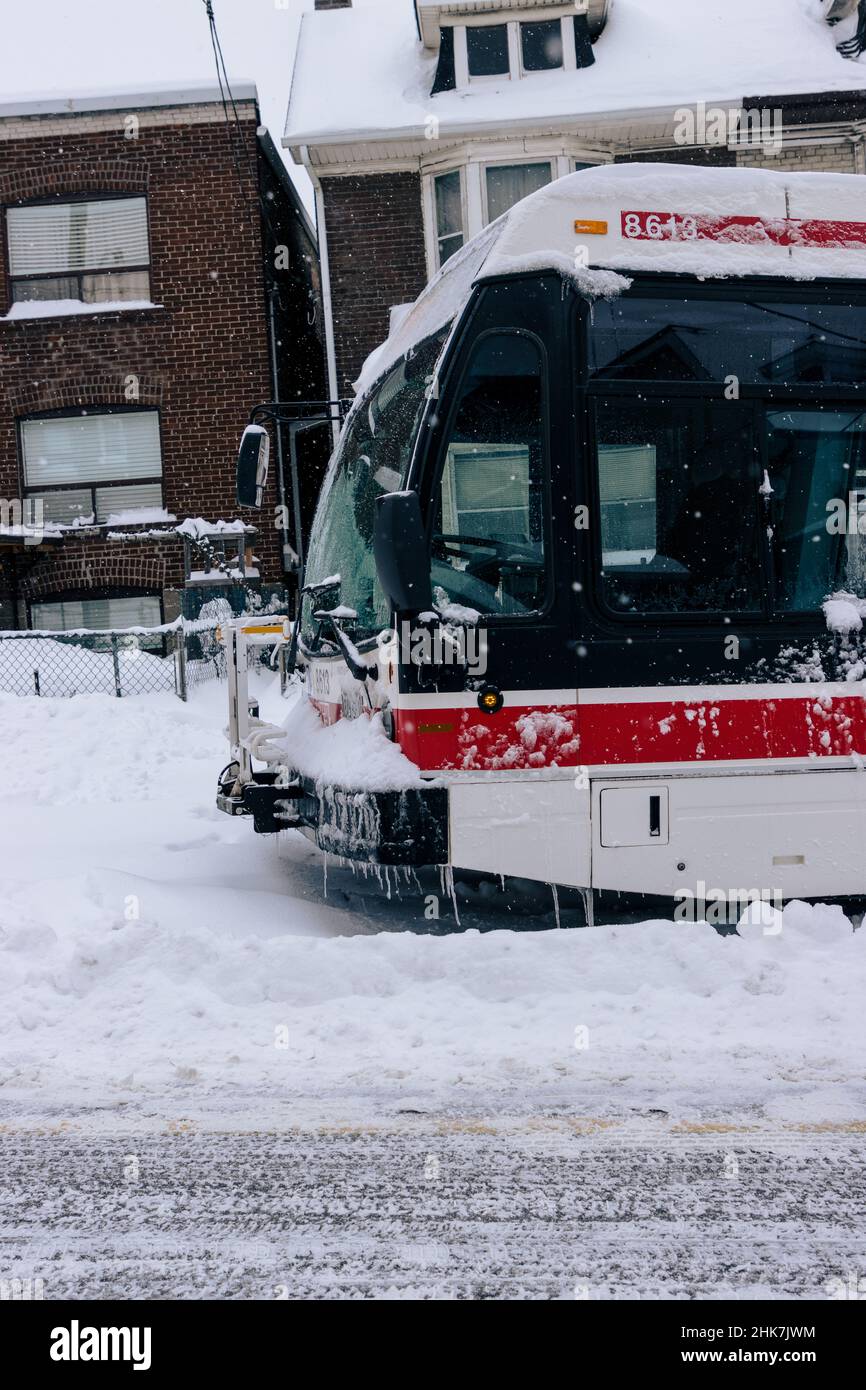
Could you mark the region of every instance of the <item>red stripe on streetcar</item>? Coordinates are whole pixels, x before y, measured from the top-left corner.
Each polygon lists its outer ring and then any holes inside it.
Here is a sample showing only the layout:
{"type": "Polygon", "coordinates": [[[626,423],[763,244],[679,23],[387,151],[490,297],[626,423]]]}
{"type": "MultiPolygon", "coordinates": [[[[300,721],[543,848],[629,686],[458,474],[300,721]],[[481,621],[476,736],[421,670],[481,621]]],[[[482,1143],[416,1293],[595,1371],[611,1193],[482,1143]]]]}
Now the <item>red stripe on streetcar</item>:
{"type": "Polygon", "coordinates": [[[486,716],[472,709],[398,709],[394,711],[399,742],[406,755],[424,770],[523,770],[555,766],[613,765],[834,757],[866,754],[866,701],[859,695],[828,697],[817,691],[813,696],[722,700],[670,701],[528,707],[505,706],[497,715],[486,716]]]}
{"type": "Polygon", "coordinates": [[[621,229],[623,237],[630,240],[669,241],[685,242],[710,240],[728,244],[792,246],[831,249],[857,249],[866,247],[866,222],[805,218],[769,218],[745,215],[712,216],[700,214],[632,210],[621,213],[621,229]]]}

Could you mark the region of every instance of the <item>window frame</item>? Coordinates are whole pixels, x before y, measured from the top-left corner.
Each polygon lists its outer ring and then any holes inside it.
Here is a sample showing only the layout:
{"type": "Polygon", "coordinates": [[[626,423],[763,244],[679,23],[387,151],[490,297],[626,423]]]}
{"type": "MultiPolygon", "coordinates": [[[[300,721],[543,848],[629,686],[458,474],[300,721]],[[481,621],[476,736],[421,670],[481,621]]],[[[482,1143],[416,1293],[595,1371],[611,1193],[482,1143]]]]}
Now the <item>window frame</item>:
{"type": "Polygon", "coordinates": [[[5,268],[8,291],[7,310],[16,304],[47,302],[51,301],[16,300],[14,287],[17,282],[28,283],[61,279],[77,280],[78,284],[78,298],[81,303],[94,306],[102,301],[86,301],[81,297],[82,279],[87,276],[146,271],[148,278],[148,297],[152,302],[152,245],[149,195],[141,190],[131,190],[126,192],[78,192],[60,197],[43,197],[6,202],[2,206],[5,242],[5,268]],[[120,202],[131,198],[143,199],[149,258],[146,264],[135,264],[107,267],[89,267],[85,269],[47,272],[23,276],[12,276],[12,245],[9,227],[8,212],[13,209],[43,207],[61,207],[90,202],[120,202]]]}
{"type": "Polygon", "coordinates": [[[550,362],[546,345],[541,336],[525,328],[506,325],[498,326],[491,325],[471,337],[462,353],[457,373],[448,382],[451,405],[436,445],[427,498],[427,552],[432,564],[432,547],[433,527],[453,428],[462,403],[465,384],[469,377],[476,352],[488,338],[506,336],[523,338],[532,343],[538,354],[541,383],[541,490],[544,569],[544,603],[540,608],[518,613],[479,613],[484,627],[535,626],[550,616],[556,601],[554,555],[555,533],[552,500],[551,396],[550,362]]]}
{"type": "Polygon", "coordinates": [[[504,80],[513,80],[513,59],[511,38],[508,21],[503,19],[497,22],[473,25],[461,25],[462,35],[461,43],[465,50],[465,61],[467,84],[473,86],[500,82],[504,80]],[[472,74],[469,62],[469,31],[482,29],[501,28],[504,32],[506,51],[506,67],[503,72],[486,74],[472,74]]]}
{"type": "MultiPolygon", "coordinates": [[[[518,35],[518,42],[517,46],[520,78],[528,76],[532,77],[542,73],[559,72],[576,67],[576,61],[573,28],[571,34],[571,63],[567,65],[566,60],[566,26],[561,18],[554,18],[548,17],[544,19],[527,19],[518,21],[520,31],[518,35]],[[542,68],[526,68],[524,62],[523,29],[539,24],[554,24],[559,25],[562,60],[558,65],[542,68]]],[[[574,17],[570,12],[568,18],[574,17]]]]}
{"type": "Polygon", "coordinates": [[[574,13],[563,14],[549,13],[538,19],[521,19],[512,17],[513,11],[494,11],[475,16],[477,23],[468,23],[468,16],[458,23],[440,25],[440,29],[451,28],[453,35],[455,82],[455,90],[467,90],[472,86],[507,80],[513,81],[542,72],[577,71],[576,43],[573,23],[574,13]],[[469,70],[467,30],[476,27],[497,27],[501,24],[506,26],[509,62],[508,71],[501,74],[473,76],[469,70]],[[562,48],[562,62],[556,67],[541,69],[526,69],[523,63],[522,24],[549,23],[559,24],[562,48]]]}
{"type": "MultiPolygon", "coordinates": [[[[429,187],[431,249],[433,253],[435,270],[441,270],[450,258],[441,259],[441,241],[449,238],[440,238],[438,231],[438,218],[437,185],[438,180],[456,173],[459,179],[462,241],[460,247],[455,248],[455,255],[470,240],[473,233],[469,227],[468,218],[467,183],[466,165],[462,164],[438,170],[431,173],[429,187]]],[[[452,237],[458,234],[453,232],[452,237]]]]}
{"type": "MultiPolygon", "coordinates": [[[[165,506],[165,475],[162,411],[158,406],[116,405],[34,412],[16,418],[15,422],[21,496],[26,497],[89,490],[94,519],[89,528],[105,528],[109,523],[96,520],[96,489],[159,484],[161,497],[159,506],[165,506]],[[59,419],[77,419],[122,414],[132,415],[146,413],[156,415],[161,473],[157,476],[89,481],[85,479],[52,486],[26,484],[23,426],[32,421],[59,419]]],[[[56,523],[67,529],[89,529],[83,522],[76,528],[70,523],[56,523]]]]}
{"type": "MultiPolygon", "coordinates": [[[[725,381],[687,382],[640,378],[610,378],[590,376],[589,317],[577,302],[571,314],[576,369],[573,387],[577,423],[577,457],[587,461],[578,478],[578,500],[588,503],[591,521],[586,571],[590,601],[599,616],[618,629],[624,626],[636,634],[663,627],[679,631],[717,626],[731,633],[744,629],[752,631],[823,633],[826,629],[821,611],[779,609],[771,544],[763,526],[758,526],[760,568],[765,597],[760,610],[622,611],[607,603],[602,580],[601,509],[594,399],[614,396],[630,402],[724,403],[725,381]]],[[[846,297],[866,309],[866,286],[861,282],[794,282],[775,277],[759,277],[716,284],[650,272],[635,276],[627,297],[667,300],[690,296],[736,303],[747,295],[750,300],[773,299],[791,304],[841,302],[846,297]]],[[[802,410],[819,401],[826,409],[864,409],[864,398],[853,383],[753,383],[740,381],[738,405],[750,404],[755,421],[755,438],[760,472],[768,466],[767,432],[757,426],[765,411],[775,405],[802,410]]]]}

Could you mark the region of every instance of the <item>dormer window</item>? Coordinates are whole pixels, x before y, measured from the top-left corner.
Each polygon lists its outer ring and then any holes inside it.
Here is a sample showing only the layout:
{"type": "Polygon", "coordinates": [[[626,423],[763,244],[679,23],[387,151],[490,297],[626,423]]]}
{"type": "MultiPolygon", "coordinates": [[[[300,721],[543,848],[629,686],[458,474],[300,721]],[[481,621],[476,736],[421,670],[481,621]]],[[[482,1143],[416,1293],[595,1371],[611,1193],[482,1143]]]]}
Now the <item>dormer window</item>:
{"type": "MultiPolygon", "coordinates": [[[[591,66],[595,61],[593,46],[605,29],[611,0],[414,0],[419,36],[427,53],[438,52],[438,61],[430,95],[457,90],[464,91],[477,84],[519,80],[523,76],[549,71],[572,71],[591,66]]],[[[858,0],[844,0],[856,6],[858,0]]]]}
{"type": "Polygon", "coordinates": [[[509,54],[508,27],[505,23],[495,25],[473,26],[467,28],[466,35],[468,73],[471,79],[509,75],[509,54]]]}
{"type": "MultiPolygon", "coordinates": [[[[515,12],[510,0],[500,0],[501,5],[491,6],[490,22],[441,23],[438,41],[438,63],[431,94],[471,88],[475,84],[518,80],[525,75],[582,68],[593,65],[592,31],[585,11],[549,18],[552,5],[538,7],[539,19],[509,18],[515,12]]],[[[521,13],[533,13],[530,6],[521,6],[521,13]]],[[[596,4],[606,5],[607,0],[591,0],[596,4]]]]}
{"type": "Polygon", "coordinates": [[[559,19],[537,22],[520,23],[521,55],[523,72],[534,72],[563,68],[563,44],[562,25],[559,19]]]}

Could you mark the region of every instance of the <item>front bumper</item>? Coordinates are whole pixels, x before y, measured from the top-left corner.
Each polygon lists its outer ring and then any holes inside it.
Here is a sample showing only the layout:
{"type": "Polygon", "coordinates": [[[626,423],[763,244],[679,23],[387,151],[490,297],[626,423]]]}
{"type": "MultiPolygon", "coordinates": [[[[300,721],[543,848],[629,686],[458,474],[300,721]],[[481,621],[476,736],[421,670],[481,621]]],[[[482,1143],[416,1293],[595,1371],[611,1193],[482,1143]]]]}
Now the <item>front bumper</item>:
{"type": "Polygon", "coordinates": [[[237,766],[232,764],[221,777],[215,804],[226,814],[251,816],[256,833],[272,834],[288,828],[303,829],[321,849],[350,860],[392,866],[418,867],[448,863],[448,789],[434,786],[397,791],[372,791],[320,786],[302,777],[289,786],[277,786],[275,773],[254,773],[252,781],[236,786],[237,766]]]}

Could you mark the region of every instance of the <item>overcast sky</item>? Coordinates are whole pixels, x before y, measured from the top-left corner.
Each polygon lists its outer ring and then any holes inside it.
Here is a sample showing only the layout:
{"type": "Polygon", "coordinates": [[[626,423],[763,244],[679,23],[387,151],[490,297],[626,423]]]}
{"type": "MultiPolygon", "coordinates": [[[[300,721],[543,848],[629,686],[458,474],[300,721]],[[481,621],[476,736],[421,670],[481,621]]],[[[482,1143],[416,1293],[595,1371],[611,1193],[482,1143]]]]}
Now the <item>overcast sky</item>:
{"type": "MultiPolygon", "coordinates": [[[[177,84],[187,80],[216,80],[204,0],[9,0],[4,8],[3,39],[0,48],[0,99],[130,89],[137,84],[177,84]]],[[[279,147],[285,119],[291,73],[301,14],[313,6],[313,0],[212,0],[228,73],[232,78],[256,81],[263,119],[279,147]]],[[[297,182],[309,207],[312,203],[309,182],[301,169],[297,182]]]]}

